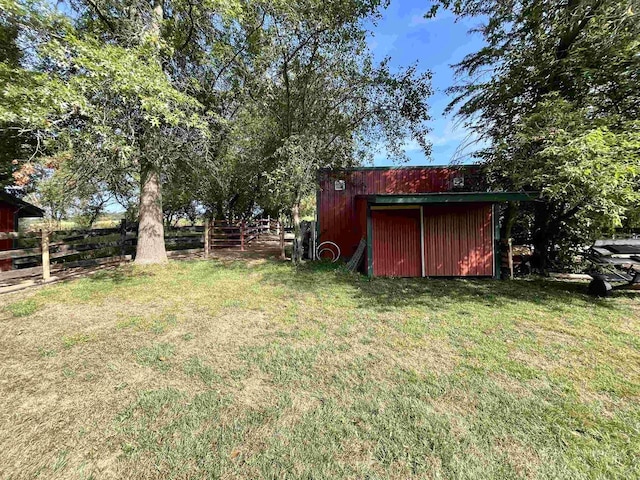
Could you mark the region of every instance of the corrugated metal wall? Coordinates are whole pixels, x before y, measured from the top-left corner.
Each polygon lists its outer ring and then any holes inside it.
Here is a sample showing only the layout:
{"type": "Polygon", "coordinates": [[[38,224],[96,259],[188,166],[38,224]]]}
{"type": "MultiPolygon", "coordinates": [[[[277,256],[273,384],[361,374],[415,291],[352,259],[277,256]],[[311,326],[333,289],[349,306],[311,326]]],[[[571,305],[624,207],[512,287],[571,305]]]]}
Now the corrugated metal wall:
{"type": "MultiPolygon", "coordinates": [[[[0,204],[0,232],[9,232],[14,230],[14,219],[15,207],[1,203],[0,204]]],[[[0,251],[6,250],[10,250],[13,248],[13,244],[12,240],[0,240],[0,251]]],[[[5,270],[10,270],[12,267],[12,260],[0,260],[0,271],[5,270]]]]}
{"type": "Polygon", "coordinates": [[[424,206],[425,248],[425,276],[493,276],[493,242],[492,209],[490,204],[467,204],[451,206],[424,206]]]}
{"type": "Polygon", "coordinates": [[[330,240],[338,244],[344,257],[349,257],[354,253],[361,238],[366,235],[355,202],[356,195],[379,194],[399,194],[445,192],[453,190],[453,177],[465,176],[465,191],[473,191],[478,180],[477,167],[411,167],[409,168],[375,169],[366,169],[330,172],[322,171],[319,179],[318,212],[320,241],[330,240]],[[335,180],[345,180],[345,190],[335,190],[335,180]]]}
{"type": "Polygon", "coordinates": [[[372,210],[371,214],[373,237],[373,276],[414,277],[421,276],[421,266],[420,209],[408,210],[372,210]]]}

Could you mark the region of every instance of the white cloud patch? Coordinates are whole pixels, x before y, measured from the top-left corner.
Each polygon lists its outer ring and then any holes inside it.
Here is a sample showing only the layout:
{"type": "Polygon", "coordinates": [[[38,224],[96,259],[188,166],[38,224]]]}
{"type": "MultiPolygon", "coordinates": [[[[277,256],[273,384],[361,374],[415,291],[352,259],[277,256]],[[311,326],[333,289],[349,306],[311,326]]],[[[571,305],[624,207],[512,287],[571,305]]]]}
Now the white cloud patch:
{"type": "Polygon", "coordinates": [[[395,49],[395,44],[399,37],[397,34],[381,34],[379,33],[372,37],[368,41],[368,45],[371,51],[377,56],[381,58],[386,56],[395,49]]]}
{"type": "Polygon", "coordinates": [[[424,14],[414,14],[416,15],[412,15],[410,21],[408,25],[410,27],[414,27],[420,25],[426,24],[430,20],[426,18],[425,18],[424,14]]]}
{"type": "Polygon", "coordinates": [[[471,142],[477,138],[475,133],[449,120],[440,134],[429,134],[429,141],[435,146],[441,146],[456,142],[468,143],[471,142]]]}

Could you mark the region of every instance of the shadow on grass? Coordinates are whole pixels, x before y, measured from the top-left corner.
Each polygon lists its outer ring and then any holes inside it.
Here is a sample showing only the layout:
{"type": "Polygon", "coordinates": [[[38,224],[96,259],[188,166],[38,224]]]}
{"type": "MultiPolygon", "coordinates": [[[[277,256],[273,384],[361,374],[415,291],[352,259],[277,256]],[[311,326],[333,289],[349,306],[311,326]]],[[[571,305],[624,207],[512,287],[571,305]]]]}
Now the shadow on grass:
{"type": "Polygon", "coordinates": [[[155,276],[153,272],[145,270],[137,269],[132,265],[127,264],[96,271],[85,277],[92,282],[109,282],[118,285],[125,284],[134,281],[151,278],[155,276]]]}
{"type": "MultiPolygon", "coordinates": [[[[267,259],[258,264],[248,262],[244,259],[217,259],[204,262],[200,260],[190,260],[179,262],[181,273],[198,281],[209,277],[209,273],[214,274],[224,272],[240,276],[251,273],[260,273],[264,283],[274,286],[284,287],[294,294],[312,294],[320,296],[348,295],[360,302],[361,306],[372,307],[384,311],[407,307],[419,307],[438,308],[467,303],[499,308],[517,303],[522,305],[541,306],[551,310],[564,311],[570,303],[577,301],[602,308],[617,309],[616,303],[587,295],[587,283],[534,278],[505,281],[490,279],[473,279],[369,278],[361,274],[348,272],[343,265],[326,262],[311,262],[295,267],[276,259],[267,259]]],[[[120,285],[157,275],[157,272],[140,269],[128,265],[113,269],[100,271],[89,277],[93,281],[105,281],[120,285]]],[[[615,297],[639,298],[636,292],[616,291],[615,297]]]]}
{"type": "MultiPolygon", "coordinates": [[[[363,275],[346,271],[343,266],[324,262],[315,262],[303,265],[288,271],[276,271],[266,272],[263,276],[264,280],[273,284],[283,285],[295,292],[319,294],[324,291],[330,294],[334,288],[345,287],[353,289],[354,295],[363,305],[375,307],[381,311],[413,306],[440,307],[444,304],[451,305],[468,302],[481,304],[492,307],[499,307],[515,303],[526,303],[543,306],[548,309],[561,311],[565,309],[568,302],[579,301],[605,308],[616,308],[612,302],[587,295],[587,284],[583,283],[534,278],[505,281],[492,279],[412,278],[378,278],[370,279],[363,275]]],[[[637,298],[636,293],[619,291],[614,295],[637,298]]]]}

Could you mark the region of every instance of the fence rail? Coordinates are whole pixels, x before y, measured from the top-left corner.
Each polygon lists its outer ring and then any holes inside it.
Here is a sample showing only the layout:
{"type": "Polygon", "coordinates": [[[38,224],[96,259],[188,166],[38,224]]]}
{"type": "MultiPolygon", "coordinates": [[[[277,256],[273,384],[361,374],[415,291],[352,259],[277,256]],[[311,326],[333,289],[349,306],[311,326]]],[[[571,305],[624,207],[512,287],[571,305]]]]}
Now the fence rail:
{"type": "Polygon", "coordinates": [[[274,220],[268,219],[260,219],[249,222],[242,221],[234,223],[216,220],[212,221],[205,221],[204,230],[204,236],[206,240],[204,243],[205,252],[205,256],[209,256],[210,250],[218,248],[238,248],[244,251],[251,243],[262,235],[270,233],[278,233],[282,228],[280,223],[274,220]]]}
{"type": "MultiPolygon", "coordinates": [[[[0,240],[13,240],[13,249],[0,251],[0,292],[7,282],[32,277],[41,277],[43,281],[49,280],[52,273],[68,268],[99,265],[133,259],[137,243],[137,224],[128,224],[123,221],[119,227],[115,228],[85,230],[75,229],[71,230],[16,232],[0,232],[0,240]],[[1,272],[3,266],[12,269],[1,272]]],[[[216,221],[197,226],[166,228],[164,233],[168,256],[204,252],[207,257],[212,249],[225,248],[238,248],[243,251],[254,241],[264,234],[284,231],[278,222],[268,219],[261,219],[250,222],[239,222],[234,224],[216,221]]]]}

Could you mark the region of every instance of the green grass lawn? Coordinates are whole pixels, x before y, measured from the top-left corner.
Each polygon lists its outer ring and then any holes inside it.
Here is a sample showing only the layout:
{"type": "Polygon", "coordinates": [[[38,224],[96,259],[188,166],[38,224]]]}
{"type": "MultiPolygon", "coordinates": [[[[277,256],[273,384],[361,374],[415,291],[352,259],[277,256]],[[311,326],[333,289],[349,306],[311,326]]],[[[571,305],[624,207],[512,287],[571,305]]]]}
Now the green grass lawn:
{"type": "Polygon", "coordinates": [[[585,296],[585,285],[549,281],[369,280],[322,265],[302,267],[296,271],[283,262],[255,261],[188,261],[142,269],[127,267],[79,280],[0,298],[0,478],[306,478],[449,478],[453,479],[528,478],[639,478],[640,466],[640,296],[620,293],[600,301],[585,296]]]}

